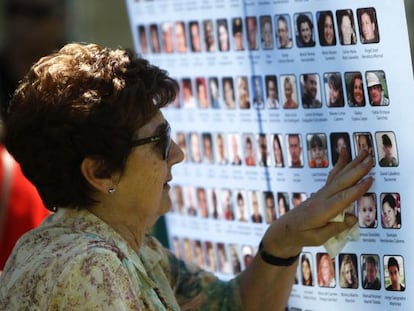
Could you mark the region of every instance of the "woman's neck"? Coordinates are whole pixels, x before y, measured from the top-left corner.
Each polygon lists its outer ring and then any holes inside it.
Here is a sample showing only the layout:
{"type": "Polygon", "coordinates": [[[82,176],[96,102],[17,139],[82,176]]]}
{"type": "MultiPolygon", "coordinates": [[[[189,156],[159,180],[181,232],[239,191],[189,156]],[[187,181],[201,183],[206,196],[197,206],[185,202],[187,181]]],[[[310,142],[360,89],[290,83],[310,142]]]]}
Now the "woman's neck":
{"type": "Polygon", "coordinates": [[[112,207],[106,207],[101,204],[99,204],[89,208],[89,211],[99,218],[105,222],[110,226],[123,237],[134,251],[138,253],[143,241],[145,234],[148,230],[147,226],[139,221],[139,218],[135,217],[131,217],[130,215],[126,216],[120,211],[122,210],[112,207]]]}

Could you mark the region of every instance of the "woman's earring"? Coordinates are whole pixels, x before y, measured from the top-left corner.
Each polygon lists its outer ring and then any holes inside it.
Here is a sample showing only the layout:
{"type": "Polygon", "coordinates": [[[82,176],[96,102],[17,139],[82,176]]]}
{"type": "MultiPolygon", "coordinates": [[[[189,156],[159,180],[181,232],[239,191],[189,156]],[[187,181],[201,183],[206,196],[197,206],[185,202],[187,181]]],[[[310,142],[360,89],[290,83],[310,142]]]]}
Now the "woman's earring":
{"type": "Polygon", "coordinates": [[[108,193],[111,194],[115,193],[116,189],[117,188],[112,187],[108,189],[108,193]]]}

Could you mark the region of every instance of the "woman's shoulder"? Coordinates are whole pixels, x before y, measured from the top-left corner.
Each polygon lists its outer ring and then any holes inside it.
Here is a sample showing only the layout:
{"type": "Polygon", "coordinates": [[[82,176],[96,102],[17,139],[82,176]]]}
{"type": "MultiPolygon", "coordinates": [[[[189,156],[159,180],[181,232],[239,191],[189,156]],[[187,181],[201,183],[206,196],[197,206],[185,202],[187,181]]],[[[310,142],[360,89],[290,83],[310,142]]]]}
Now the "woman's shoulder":
{"type": "Polygon", "coordinates": [[[109,254],[122,261],[125,256],[125,251],[123,250],[112,241],[93,232],[83,232],[75,230],[70,230],[69,228],[56,226],[51,227],[46,225],[48,220],[41,226],[28,232],[19,239],[12,253],[6,266],[33,271],[47,271],[50,267],[55,273],[59,272],[58,266],[62,266],[69,265],[71,262],[78,261],[83,258],[94,257],[94,254],[109,254]]]}
{"type": "Polygon", "coordinates": [[[93,288],[92,284],[96,278],[109,279],[119,278],[128,281],[130,273],[127,268],[127,256],[124,251],[109,241],[95,234],[75,231],[69,232],[67,228],[51,227],[46,226],[31,231],[20,239],[6,265],[0,279],[1,288],[0,301],[5,297],[11,297],[8,303],[20,307],[27,303],[27,297],[35,297],[39,304],[39,307],[48,305],[48,301],[54,292],[61,290],[69,293],[77,287],[88,287],[93,288]]]}
{"type": "Polygon", "coordinates": [[[7,269],[18,269],[21,271],[27,271],[32,273],[43,274],[51,273],[50,277],[54,278],[64,267],[76,262],[100,255],[108,254],[106,257],[112,257],[118,261],[122,261],[130,251],[123,240],[114,232],[109,229],[105,229],[105,225],[84,213],[79,211],[79,217],[74,216],[78,212],[72,211],[62,211],[49,216],[38,228],[31,230],[22,236],[18,241],[5,267],[4,271],[7,275],[7,269]],[[69,213],[71,217],[67,217],[69,213]]]}

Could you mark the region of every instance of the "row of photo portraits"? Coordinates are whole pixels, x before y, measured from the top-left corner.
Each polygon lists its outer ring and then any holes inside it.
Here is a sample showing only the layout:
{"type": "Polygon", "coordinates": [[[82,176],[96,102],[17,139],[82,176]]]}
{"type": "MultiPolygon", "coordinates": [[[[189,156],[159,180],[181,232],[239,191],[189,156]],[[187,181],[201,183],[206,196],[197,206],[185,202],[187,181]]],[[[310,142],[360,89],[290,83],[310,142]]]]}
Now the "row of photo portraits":
{"type": "Polygon", "coordinates": [[[341,9],[334,11],[300,12],[292,14],[282,14],[226,18],[209,19],[201,20],[180,21],[146,24],[138,24],[136,28],[139,50],[141,54],[218,52],[239,51],[247,50],[252,51],[262,50],[267,51],[277,49],[287,50],[294,47],[303,48],[313,48],[318,44],[322,47],[339,45],[346,46],[358,44],[358,34],[360,44],[374,44],[380,42],[380,37],[376,11],[374,7],[359,8],[355,11],[348,9],[341,9]]]}
{"type": "Polygon", "coordinates": [[[332,258],[326,253],[318,253],[314,256],[310,253],[301,253],[300,262],[299,280],[295,283],[305,286],[315,286],[332,288],[336,287],[352,289],[362,288],[368,290],[379,290],[384,287],[387,291],[405,291],[405,283],[404,264],[403,257],[399,255],[384,255],[381,262],[380,257],[376,254],[362,254],[359,258],[359,262],[356,254],[340,254],[336,257],[332,258]]]}
{"type": "MultiPolygon", "coordinates": [[[[269,191],[247,190],[224,188],[208,188],[200,186],[178,185],[174,185],[171,193],[172,207],[172,213],[205,219],[210,219],[241,222],[244,223],[264,223],[269,224],[281,217],[307,199],[308,194],[303,192],[294,192],[290,193],[281,191],[277,192],[269,191]]],[[[358,219],[358,224],[360,228],[369,229],[379,228],[379,222],[382,229],[400,229],[402,225],[401,214],[401,201],[399,193],[390,193],[386,192],[378,194],[371,192],[367,192],[362,196],[348,212],[354,214],[358,219]]]]}
{"type": "MultiPolygon", "coordinates": [[[[358,259],[357,254],[347,253],[342,253],[332,259],[327,253],[317,253],[303,252],[300,256],[297,276],[295,280],[295,285],[311,287],[332,288],[336,287],[350,289],[379,290],[383,288],[388,291],[405,291],[406,285],[404,258],[399,255],[384,255],[381,260],[378,254],[361,254],[358,259]]],[[[174,236],[172,240],[172,251],[180,258],[187,262],[216,273],[227,275],[237,275],[249,265],[257,251],[257,247],[245,244],[228,243],[205,241],[174,236]]]]}
{"type": "Polygon", "coordinates": [[[324,133],[308,133],[303,135],[299,133],[282,134],[278,133],[273,134],[259,133],[218,133],[204,132],[200,133],[195,131],[187,132],[177,131],[176,136],[176,141],[185,155],[184,162],[198,164],[217,165],[279,167],[302,168],[306,166],[310,168],[328,168],[330,164],[335,165],[338,159],[341,149],[346,149],[351,160],[352,154],[356,155],[362,150],[366,150],[373,158],[375,167],[377,158],[380,167],[397,167],[399,163],[398,151],[395,134],[391,131],[378,131],[373,135],[369,132],[354,132],[351,139],[350,134],[346,132],[333,132],[328,135],[324,133]],[[351,152],[354,147],[354,153],[351,152]]]}
{"type": "Polygon", "coordinates": [[[375,106],[388,106],[390,102],[385,72],[381,70],[366,71],[364,75],[360,72],[325,72],[321,76],[317,73],[308,73],[297,76],[293,74],[273,75],[242,75],[238,76],[182,78],[178,81],[180,85],[180,94],[171,106],[177,108],[192,109],[196,108],[205,109],[209,108],[216,109],[248,109],[252,108],[261,109],[275,109],[320,108],[324,106],[332,108],[345,107],[364,107],[368,105],[375,106]]]}

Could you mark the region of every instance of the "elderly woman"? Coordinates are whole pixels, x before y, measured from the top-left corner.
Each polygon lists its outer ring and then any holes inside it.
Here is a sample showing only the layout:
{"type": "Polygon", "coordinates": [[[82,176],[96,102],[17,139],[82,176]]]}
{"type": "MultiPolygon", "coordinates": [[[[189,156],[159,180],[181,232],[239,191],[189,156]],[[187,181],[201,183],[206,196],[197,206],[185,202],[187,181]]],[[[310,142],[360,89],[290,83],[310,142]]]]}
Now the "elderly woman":
{"type": "Polygon", "coordinates": [[[25,174],[37,187],[47,207],[54,212],[43,224],[20,239],[8,261],[0,278],[0,309],[79,310],[233,310],[284,310],[295,277],[299,253],[304,245],[318,245],[356,223],[356,217],[347,214],[344,222],[334,223],[328,221],[369,189],[373,179],[367,178],[360,182],[372,166],[372,159],[363,152],[347,166],[344,154],[330,174],[326,185],[306,202],[270,225],[261,242],[258,254],[247,268],[234,279],[227,282],[221,281],[212,274],[180,260],[147,233],[159,216],[167,212],[171,205],[169,194],[172,166],[183,159],[183,152],[170,137],[170,128],[159,109],[175,98],[177,85],[165,72],[124,50],[112,50],[93,45],[68,44],[55,54],[43,58],[33,66],[18,88],[12,101],[6,145],[21,165],[25,174]]]}

